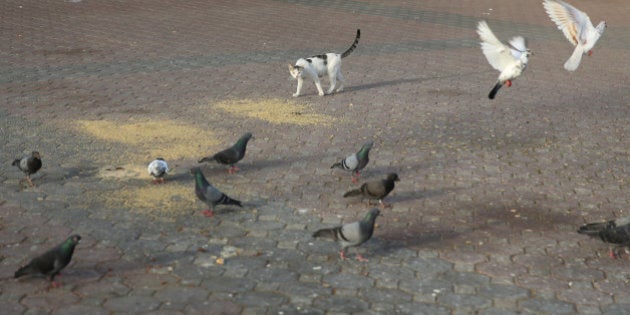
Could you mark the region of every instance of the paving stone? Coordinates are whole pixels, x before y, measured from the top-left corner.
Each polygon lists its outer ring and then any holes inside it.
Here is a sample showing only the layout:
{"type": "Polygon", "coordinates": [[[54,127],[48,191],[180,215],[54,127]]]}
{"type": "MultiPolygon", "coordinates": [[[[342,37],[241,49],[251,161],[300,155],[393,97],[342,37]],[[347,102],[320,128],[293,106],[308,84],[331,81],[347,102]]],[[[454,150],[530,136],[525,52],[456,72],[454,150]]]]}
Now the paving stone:
{"type": "Polygon", "coordinates": [[[520,307],[522,307],[523,311],[530,313],[540,313],[567,314],[571,314],[576,312],[575,308],[572,304],[564,302],[551,300],[535,299],[527,299],[519,302],[520,307]]]}
{"type": "Polygon", "coordinates": [[[373,285],[373,280],[362,276],[353,275],[340,273],[341,274],[332,274],[324,276],[323,282],[329,285],[334,288],[339,288],[352,289],[370,287],[373,285]]]}
{"type": "Polygon", "coordinates": [[[331,296],[317,299],[313,302],[313,306],[321,309],[325,309],[331,312],[350,313],[363,311],[368,309],[369,304],[361,300],[356,299],[347,297],[341,297],[331,296]]]}
{"type": "Polygon", "coordinates": [[[110,311],[131,312],[141,312],[154,310],[158,308],[161,303],[157,300],[153,298],[149,297],[139,296],[127,296],[125,297],[119,297],[108,300],[103,305],[104,308],[110,311]]]}
{"type": "Polygon", "coordinates": [[[288,300],[286,296],[280,294],[269,292],[244,292],[236,297],[237,304],[242,305],[246,307],[250,306],[257,307],[264,307],[282,305],[288,300]]]}

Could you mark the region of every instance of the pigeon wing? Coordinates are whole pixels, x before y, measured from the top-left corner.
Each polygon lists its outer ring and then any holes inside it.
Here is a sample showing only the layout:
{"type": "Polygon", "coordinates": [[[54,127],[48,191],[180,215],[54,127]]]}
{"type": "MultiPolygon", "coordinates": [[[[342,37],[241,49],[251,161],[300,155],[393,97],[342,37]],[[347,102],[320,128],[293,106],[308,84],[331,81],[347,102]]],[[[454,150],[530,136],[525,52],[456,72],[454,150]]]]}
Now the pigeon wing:
{"type": "Polygon", "coordinates": [[[563,1],[546,0],[542,3],[547,13],[551,19],[563,33],[565,36],[574,46],[584,39],[585,36],[584,31],[587,27],[587,25],[592,25],[592,24],[588,16],[583,12],[563,1]]]}
{"type": "Polygon", "coordinates": [[[514,62],[514,58],[509,47],[502,43],[493,33],[485,21],[480,21],[478,25],[477,32],[482,40],[481,47],[483,52],[491,66],[498,71],[502,71],[509,65],[514,62]]]}
{"type": "Polygon", "coordinates": [[[527,47],[526,40],[521,36],[517,36],[512,38],[509,42],[510,46],[510,52],[512,56],[516,59],[520,59],[520,58],[523,54],[527,52],[527,47]]]}
{"type": "Polygon", "coordinates": [[[343,248],[347,247],[360,245],[364,240],[361,234],[360,224],[358,221],[343,225],[340,230],[339,240],[343,248]]]}

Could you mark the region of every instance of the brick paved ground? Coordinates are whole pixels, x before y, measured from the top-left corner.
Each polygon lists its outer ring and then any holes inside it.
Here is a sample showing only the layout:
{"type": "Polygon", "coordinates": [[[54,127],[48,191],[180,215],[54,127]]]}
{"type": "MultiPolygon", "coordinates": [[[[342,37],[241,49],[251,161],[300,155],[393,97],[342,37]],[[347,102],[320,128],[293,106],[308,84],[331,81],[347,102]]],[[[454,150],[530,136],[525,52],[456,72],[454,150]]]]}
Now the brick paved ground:
{"type": "Polygon", "coordinates": [[[594,52],[574,74],[561,69],[572,48],[546,16],[539,1],[252,1],[7,1],[0,5],[0,135],[0,311],[7,314],[94,314],[105,313],[188,314],[339,314],[343,313],[486,314],[535,313],[630,314],[628,255],[615,261],[608,258],[606,245],[574,233],[582,223],[627,215],[628,187],[625,177],[630,162],[628,68],[630,35],[630,5],[623,1],[571,1],[597,21],[605,18],[609,26],[594,52]],[[376,142],[363,178],[373,179],[395,170],[401,178],[372,240],[360,249],[370,262],[339,261],[335,244],[309,238],[314,229],[354,220],[368,210],[364,202],[340,198],[344,191],[353,187],[349,174],[328,169],[335,160],[358,149],[368,139],[376,142]],[[201,217],[202,204],[194,199],[192,178],[187,172],[200,156],[232,144],[245,130],[255,133],[238,175],[228,175],[223,167],[211,164],[203,170],[214,184],[245,203],[243,209],[222,208],[213,219],[201,217]],[[522,33],[535,53],[525,74],[490,102],[486,96],[497,76],[480,53],[474,27],[483,18],[502,40],[522,33]],[[343,64],[348,83],[344,93],[319,98],[312,83],[305,84],[306,95],[294,100],[295,82],[289,80],[285,64],[303,56],[346,49],[358,27],[363,31],[359,47],[343,64]],[[62,288],[52,290],[43,278],[12,279],[16,267],[75,232],[84,237],[64,275],[62,288]],[[296,109],[293,116],[321,115],[328,123],[278,124],[260,114],[248,117],[218,107],[223,101],[245,101],[256,104],[279,103],[296,109]],[[35,149],[43,153],[44,167],[34,178],[36,189],[20,186],[21,175],[9,162],[35,149]],[[175,168],[166,185],[154,188],[143,167],[161,152],[175,168]],[[162,130],[179,133],[164,142],[144,143],[162,130]],[[119,128],[129,134],[127,138],[113,137],[119,128]],[[152,120],[164,128],[148,129],[152,120]]]}

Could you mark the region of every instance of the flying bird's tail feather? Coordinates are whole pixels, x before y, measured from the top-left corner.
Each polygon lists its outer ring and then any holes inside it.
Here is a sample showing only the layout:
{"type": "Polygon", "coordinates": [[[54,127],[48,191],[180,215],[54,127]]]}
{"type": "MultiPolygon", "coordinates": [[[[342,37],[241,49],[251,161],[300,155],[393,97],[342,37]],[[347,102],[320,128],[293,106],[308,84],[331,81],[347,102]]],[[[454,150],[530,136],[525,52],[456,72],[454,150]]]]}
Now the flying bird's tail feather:
{"type": "Polygon", "coordinates": [[[565,62],[564,67],[566,70],[571,71],[575,71],[578,67],[580,64],[583,53],[584,53],[582,48],[578,46],[576,46],[573,53],[569,59],[565,62]]]}
{"type": "Polygon", "coordinates": [[[501,83],[497,83],[490,92],[488,96],[489,99],[494,99],[497,93],[502,86],[502,84],[501,83]]]}
{"type": "Polygon", "coordinates": [[[362,191],[359,189],[355,189],[347,192],[343,195],[344,199],[346,197],[357,196],[362,195],[362,191]]]}

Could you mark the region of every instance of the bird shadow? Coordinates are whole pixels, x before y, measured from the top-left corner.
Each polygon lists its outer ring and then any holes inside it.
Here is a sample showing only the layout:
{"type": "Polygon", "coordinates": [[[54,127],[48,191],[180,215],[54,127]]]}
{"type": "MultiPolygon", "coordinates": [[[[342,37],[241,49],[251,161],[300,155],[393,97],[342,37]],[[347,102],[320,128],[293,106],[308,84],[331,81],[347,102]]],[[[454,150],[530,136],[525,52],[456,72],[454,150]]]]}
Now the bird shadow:
{"type": "Polygon", "coordinates": [[[456,192],[463,189],[461,188],[443,188],[441,189],[432,189],[426,190],[408,191],[396,192],[396,194],[391,196],[387,198],[389,202],[394,203],[401,202],[410,201],[428,198],[434,197],[450,193],[451,192],[456,192]]]}

